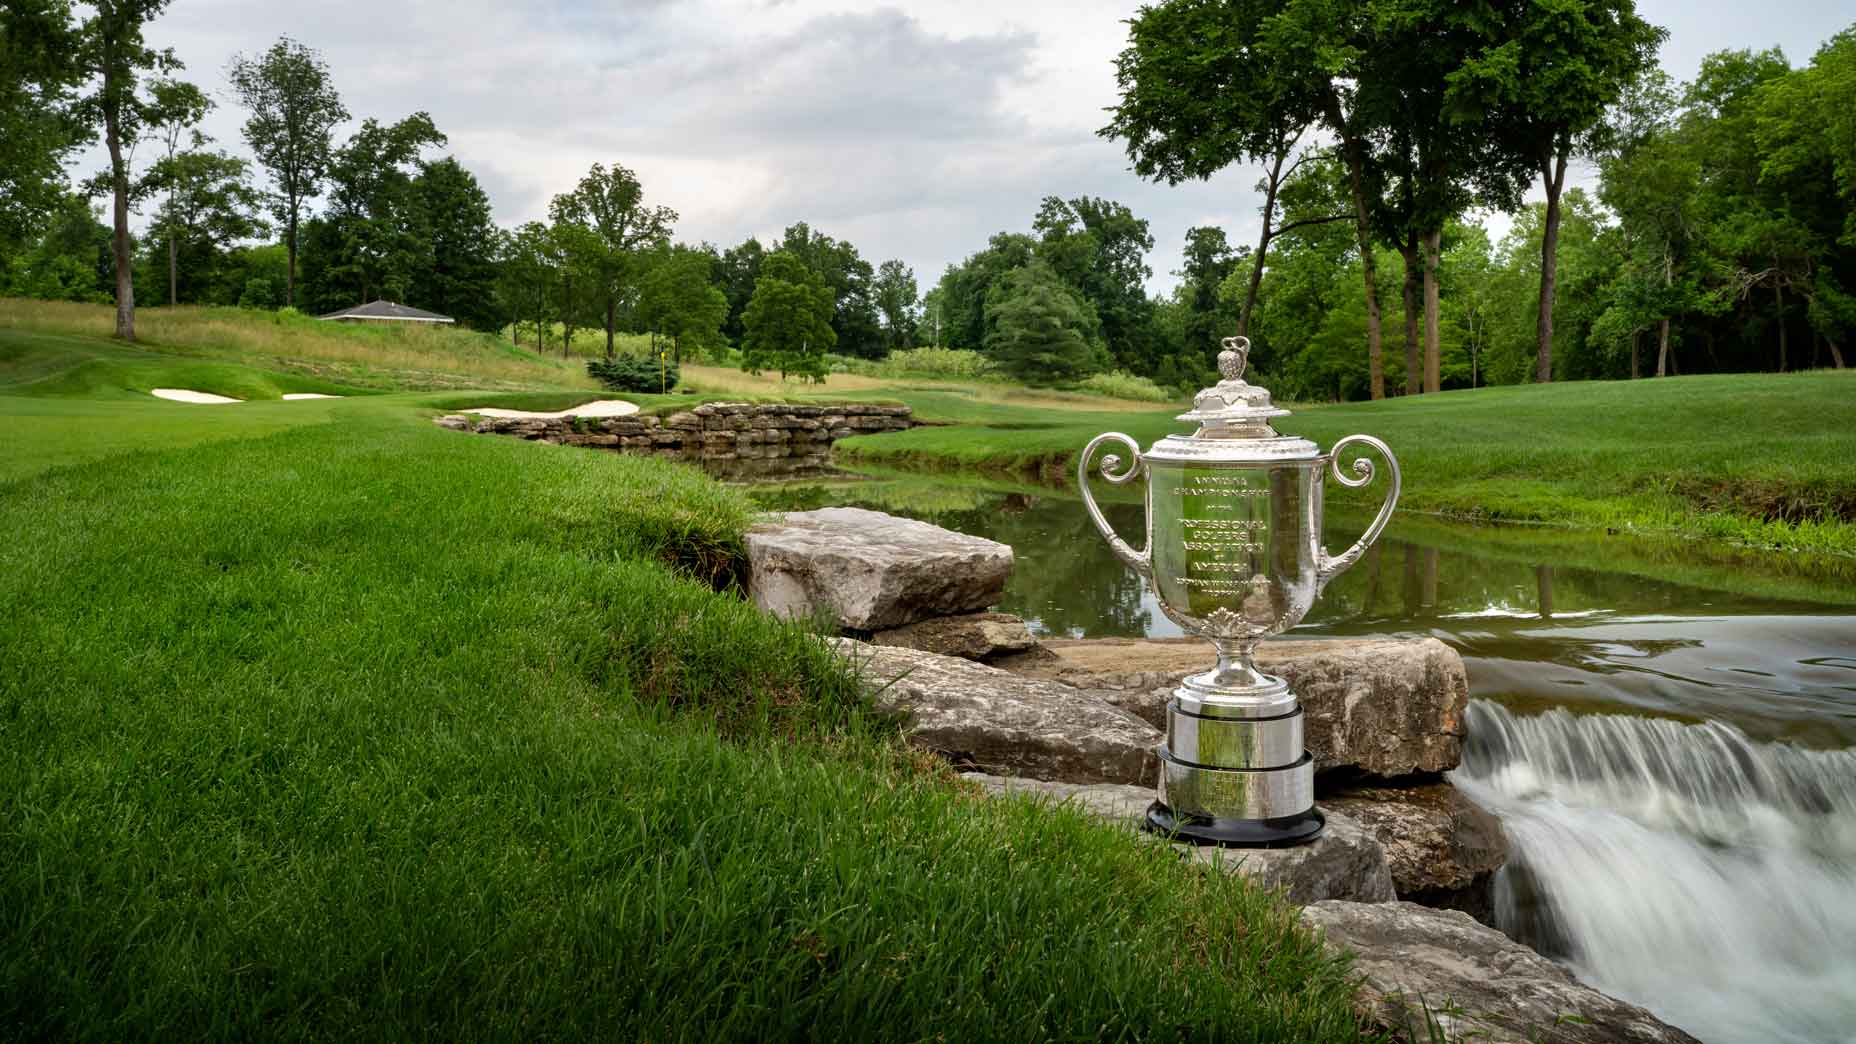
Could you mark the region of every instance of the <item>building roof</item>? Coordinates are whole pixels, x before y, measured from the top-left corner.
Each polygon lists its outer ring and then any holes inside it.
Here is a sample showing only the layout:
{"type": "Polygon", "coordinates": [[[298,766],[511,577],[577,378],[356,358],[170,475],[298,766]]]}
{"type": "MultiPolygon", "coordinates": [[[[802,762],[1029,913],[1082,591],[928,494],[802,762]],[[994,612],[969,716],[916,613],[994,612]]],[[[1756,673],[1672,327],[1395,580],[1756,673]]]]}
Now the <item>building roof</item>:
{"type": "Polygon", "coordinates": [[[319,316],[319,320],[343,320],[348,319],[443,323],[454,323],[453,318],[436,313],[410,307],[384,300],[377,300],[372,302],[319,316]]]}

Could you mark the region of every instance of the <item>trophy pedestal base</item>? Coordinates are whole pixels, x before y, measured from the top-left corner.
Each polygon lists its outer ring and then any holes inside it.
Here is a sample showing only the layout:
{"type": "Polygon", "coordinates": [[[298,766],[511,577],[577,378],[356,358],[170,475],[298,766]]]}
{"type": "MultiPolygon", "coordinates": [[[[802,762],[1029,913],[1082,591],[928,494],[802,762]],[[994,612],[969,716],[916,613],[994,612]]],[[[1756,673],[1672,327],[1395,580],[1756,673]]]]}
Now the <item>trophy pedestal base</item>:
{"type": "Polygon", "coordinates": [[[1315,807],[1297,815],[1261,820],[1218,818],[1176,814],[1157,800],[1149,806],[1142,823],[1144,830],[1196,845],[1241,848],[1283,848],[1308,843],[1318,836],[1325,827],[1325,816],[1315,807]]]}

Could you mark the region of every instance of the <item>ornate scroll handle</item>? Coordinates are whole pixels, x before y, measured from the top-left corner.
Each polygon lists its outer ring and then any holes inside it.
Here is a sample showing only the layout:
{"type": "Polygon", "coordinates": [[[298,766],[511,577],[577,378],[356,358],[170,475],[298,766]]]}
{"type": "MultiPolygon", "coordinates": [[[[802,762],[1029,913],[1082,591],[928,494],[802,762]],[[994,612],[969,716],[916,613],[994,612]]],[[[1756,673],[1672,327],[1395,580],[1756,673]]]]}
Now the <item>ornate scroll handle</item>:
{"type": "Polygon", "coordinates": [[[1336,442],[1326,457],[1335,480],[1350,488],[1362,487],[1374,481],[1376,470],[1370,459],[1360,458],[1352,462],[1352,476],[1343,473],[1340,464],[1340,454],[1343,448],[1356,443],[1373,447],[1384,457],[1391,474],[1390,490],[1380,510],[1362,537],[1340,556],[1329,556],[1324,545],[1321,549],[1317,569],[1318,590],[1354,564],[1381,533],[1394,511],[1401,489],[1402,481],[1400,469],[1395,457],[1387,445],[1379,439],[1364,435],[1351,435],[1336,442]]]}
{"type": "Polygon", "coordinates": [[[1137,552],[1117,535],[1100,510],[1090,491],[1088,476],[1090,462],[1098,446],[1107,441],[1114,441],[1126,446],[1133,456],[1126,469],[1118,473],[1114,469],[1122,463],[1121,456],[1110,454],[1103,457],[1100,464],[1100,475],[1112,484],[1123,484],[1132,480],[1144,470],[1139,444],[1125,434],[1112,432],[1097,436],[1088,443],[1079,457],[1077,475],[1078,485],[1090,517],[1117,557],[1144,578],[1151,578],[1151,538],[1146,547],[1137,552]]]}

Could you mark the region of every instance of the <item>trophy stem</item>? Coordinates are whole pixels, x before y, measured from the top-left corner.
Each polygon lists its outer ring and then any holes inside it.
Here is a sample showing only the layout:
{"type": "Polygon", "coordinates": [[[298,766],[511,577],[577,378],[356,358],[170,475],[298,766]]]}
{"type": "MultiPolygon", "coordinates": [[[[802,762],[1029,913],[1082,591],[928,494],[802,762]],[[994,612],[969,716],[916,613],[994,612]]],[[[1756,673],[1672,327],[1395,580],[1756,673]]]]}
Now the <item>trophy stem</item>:
{"type": "Polygon", "coordinates": [[[1253,662],[1253,654],[1259,639],[1234,639],[1214,637],[1210,639],[1215,645],[1218,655],[1218,661],[1209,680],[1210,686],[1222,689],[1250,690],[1269,688],[1280,683],[1275,679],[1258,671],[1253,662]]]}

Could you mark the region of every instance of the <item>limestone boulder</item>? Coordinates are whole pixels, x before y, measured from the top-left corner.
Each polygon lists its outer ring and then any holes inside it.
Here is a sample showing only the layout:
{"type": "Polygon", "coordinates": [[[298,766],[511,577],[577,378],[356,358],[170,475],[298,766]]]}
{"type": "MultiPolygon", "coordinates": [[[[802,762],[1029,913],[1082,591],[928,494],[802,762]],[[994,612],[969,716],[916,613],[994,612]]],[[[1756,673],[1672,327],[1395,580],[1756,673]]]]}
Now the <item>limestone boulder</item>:
{"type": "Polygon", "coordinates": [[[872,634],[871,644],[910,648],[974,660],[985,660],[1003,655],[1026,652],[1038,644],[1020,617],[1005,613],[987,612],[935,618],[872,634]]]}
{"type": "Polygon", "coordinates": [[[1159,731],[1118,707],[1055,682],[1019,676],[964,659],[897,647],[880,647],[844,638],[831,640],[849,662],[878,710],[902,716],[908,742],[990,774],[1082,783],[1151,784],[1156,777],[1159,731]]]}
{"type": "Polygon", "coordinates": [[[1362,996],[1376,1008],[1378,1019],[1414,1040],[1573,1044],[1624,1042],[1631,1044],[1695,1044],[1694,1037],[1659,1020],[1648,1011],[1580,983],[1567,970],[1459,911],[1433,909],[1408,902],[1364,903],[1330,900],[1305,906],[1303,921],[1323,932],[1328,945],[1355,953],[1354,969],[1364,977],[1362,996]]]}
{"type": "MultiPolygon", "coordinates": [[[[1266,888],[1280,889],[1291,902],[1302,904],[1328,899],[1345,899],[1360,902],[1388,902],[1394,898],[1393,884],[1384,849],[1370,832],[1344,816],[1329,814],[1327,827],[1313,843],[1284,849],[1233,849],[1185,844],[1172,845],[1182,859],[1246,876],[1266,888]]],[[[1074,784],[966,773],[962,777],[994,794],[1023,796],[1074,806],[1093,815],[1135,826],[1155,797],[1152,786],[1116,784],[1074,784]]]]}
{"type": "MultiPolygon", "coordinates": [[[[1316,759],[1318,771],[1350,769],[1384,778],[1448,771],[1460,762],[1468,688],[1461,656],[1436,638],[1270,640],[1259,646],[1255,659],[1260,668],[1286,679],[1306,712],[1305,744],[1316,759]]],[[[999,664],[1027,675],[1059,681],[1101,697],[1163,729],[1167,701],[1183,677],[1209,669],[1216,660],[1210,643],[1201,638],[1166,640],[1100,639],[1044,641],[1040,654],[999,664]]]]}
{"type": "Polygon", "coordinates": [[[746,536],[750,598],[764,610],[787,617],[809,617],[823,611],[832,614],[842,626],[863,631],[889,630],[930,618],[982,611],[998,602],[1013,566],[1013,550],[1007,545],[920,522],[858,508],[836,507],[784,514],[778,520],[753,527],[746,536]]]}
{"type": "Polygon", "coordinates": [[[1385,847],[1398,896],[1432,906],[1460,908],[1486,921],[1492,916],[1489,891],[1492,875],[1507,862],[1509,848],[1498,819],[1447,782],[1439,781],[1411,786],[1389,787],[1356,787],[1322,799],[1321,808],[1357,821],[1371,831],[1385,847]]]}

